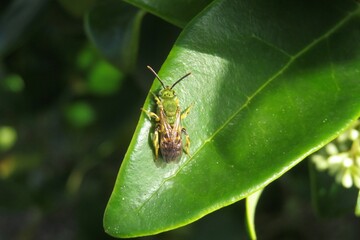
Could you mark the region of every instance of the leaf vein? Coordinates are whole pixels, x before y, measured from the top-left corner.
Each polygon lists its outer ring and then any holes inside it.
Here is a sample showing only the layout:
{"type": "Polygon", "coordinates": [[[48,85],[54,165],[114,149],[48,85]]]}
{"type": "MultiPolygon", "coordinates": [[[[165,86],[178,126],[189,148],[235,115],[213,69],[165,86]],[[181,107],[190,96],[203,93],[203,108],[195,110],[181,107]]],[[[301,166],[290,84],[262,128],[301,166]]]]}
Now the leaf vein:
{"type": "Polygon", "coordinates": [[[285,49],[282,49],[273,44],[270,44],[272,43],[266,41],[258,36],[257,36],[253,34],[251,37],[256,40],[263,43],[268,46],[287,56],[290,58],[291,58],[294,56],[292,55],[284,50],[285,49]]]}

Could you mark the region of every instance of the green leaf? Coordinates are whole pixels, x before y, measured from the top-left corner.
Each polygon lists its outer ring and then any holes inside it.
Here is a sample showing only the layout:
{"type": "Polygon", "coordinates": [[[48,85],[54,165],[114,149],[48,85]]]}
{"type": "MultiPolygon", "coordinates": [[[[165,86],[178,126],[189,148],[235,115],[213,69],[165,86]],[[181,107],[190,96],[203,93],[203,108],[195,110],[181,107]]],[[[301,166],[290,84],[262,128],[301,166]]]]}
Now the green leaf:
{"type": "Polygon", "coordinates": [[[211,2],[214,0],[186,0],[188,1],[180,0],[159,0],[155,1],[137,0],[124,0],[130,3],[143,9],[181,28],[185,27],[188,22],[193,18],[211,2]]]}
{"type": "MultiPolygon", "coordinates": [[[[343,0],[291,1],[218,0],[214,2],[185,28],[170,53],[159,74],[167,86],[189,71],[193,74],[175,87],[182,109],[193,103],[192,112],[183,122],[191,138],[191,157],[184,155],[179,163],[164,164],[161,160],[154,162],[154,152],[149,134],[154,131],[154,123],[142,114],[130,145],[124,159],[104,216],[104,228],[110,235],[118,237],[130,237],[154,234],[176,228],[190,223],[213,211],[242,199],[267,185],[290,169],[304,158],[334,138],[360,115],[360,8],[358,3],[343,0]]],[[[155,111],[154,101],[150,93],[143,108],[155,111]]],[[[151,91],[156,93],[161,85],[156,81],[151,91]]]]}
{"type": "Polygon", "coordinates": [[[263,191],[263,189],[260,189],[246,198],[246,218],[247,226],[249,234],[250,239],[257,239],[256,235],[255,224],[255,217],[256,207],[259,199],[263,191]]]}
{"type": "Polygon", "coordinates": [[[137,9],[121,1],[113,0],[106,1],[102,1],[97,5],[86,15],[85,24],[86,31],[88,36],[94,44],[108,60],[123,71],[126,72],[132,72],[135,67],[137,58],[138,46],[141,22],[145,12],[137,9]]]}

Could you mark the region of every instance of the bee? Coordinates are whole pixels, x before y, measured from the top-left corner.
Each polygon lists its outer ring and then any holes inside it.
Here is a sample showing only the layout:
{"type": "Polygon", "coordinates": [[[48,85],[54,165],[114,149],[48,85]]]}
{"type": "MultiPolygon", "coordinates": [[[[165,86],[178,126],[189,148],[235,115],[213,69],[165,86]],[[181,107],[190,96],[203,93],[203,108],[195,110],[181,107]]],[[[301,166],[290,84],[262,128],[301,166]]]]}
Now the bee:
{"type": "Polygon", "coordinates": [[[183,149],[182,133],[185,135],[185,143],[184,150],[187,155],[189,155],[190,141],[189,135],[184,127],[182,127],[181,122],[189,113],[191,106],[190,106],[182,113],[179,105],[179,101],[174,90],[173,91],[174,86],[192,73],[188,73],[175,82],[170,86],[165,86],[163,82],[155,71],[150,66],[146,66],[155,76],[160,82],[163,88],[159,91],[158,96],[151,92],[153,94],[157,107],[157,111],[156,113],[148,111],[142,108],[141,110],[146,113],[149,118],[155,118],[156,124],[154,134],[152,134],[152,140],[155,151],[155,160],[159,157],[159,148],[162,156],[166,163],[178,160],[181,156],[183,149]]]}

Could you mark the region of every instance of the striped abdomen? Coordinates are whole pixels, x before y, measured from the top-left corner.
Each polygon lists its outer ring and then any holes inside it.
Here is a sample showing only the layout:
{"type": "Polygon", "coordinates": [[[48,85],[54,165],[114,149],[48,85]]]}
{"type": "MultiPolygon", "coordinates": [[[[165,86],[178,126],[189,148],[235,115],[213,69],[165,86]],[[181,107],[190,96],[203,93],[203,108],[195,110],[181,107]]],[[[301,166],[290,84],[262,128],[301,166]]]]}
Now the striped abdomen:
{"type": "Polygon", "coordinates": [[[166,133],[161,133],[160,136],[160,149],[163,159],[167,162],[175,161],[176,160],[181,156],[182,152],[182,146],[181,131],[173,131],[172,134],[166,133]]]}

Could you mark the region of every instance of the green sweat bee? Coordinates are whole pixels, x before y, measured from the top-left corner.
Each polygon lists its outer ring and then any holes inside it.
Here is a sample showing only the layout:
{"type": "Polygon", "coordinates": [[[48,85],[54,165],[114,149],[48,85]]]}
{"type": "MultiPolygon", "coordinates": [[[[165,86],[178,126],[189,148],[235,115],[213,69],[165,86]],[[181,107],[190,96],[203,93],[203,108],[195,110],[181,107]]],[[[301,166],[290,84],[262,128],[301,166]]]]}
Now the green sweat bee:
{"type": "Polygon", "coordinates": [[[152,93],[154,97],[157,107],[157,111],[156,113],[141,109],[141,110],[145,112],[150,119],[154,118],[156,122],[155,130],[152,136],[152,140],[155,150],[155,158],[158,159],[159,148],[164,161],[169,162],[176,161],[181,156],[183,148],[182,135],[183,133],[186,137],[184,150],[189,156],[190,139],[185,128],[181,126],[181,121],[187,116],[190,110],[191,106],[190,106],[182,113],[179,105],[179,101],[173,88],[177,84],[185,78],[189,76],[192,73],[188,73],[175,82],[170,86],[165,86],[163,82],[155,71],[150,66],[146,66],[155,76],[160,82],[163,88],[159,91],[158,96],[152,93]]]}

